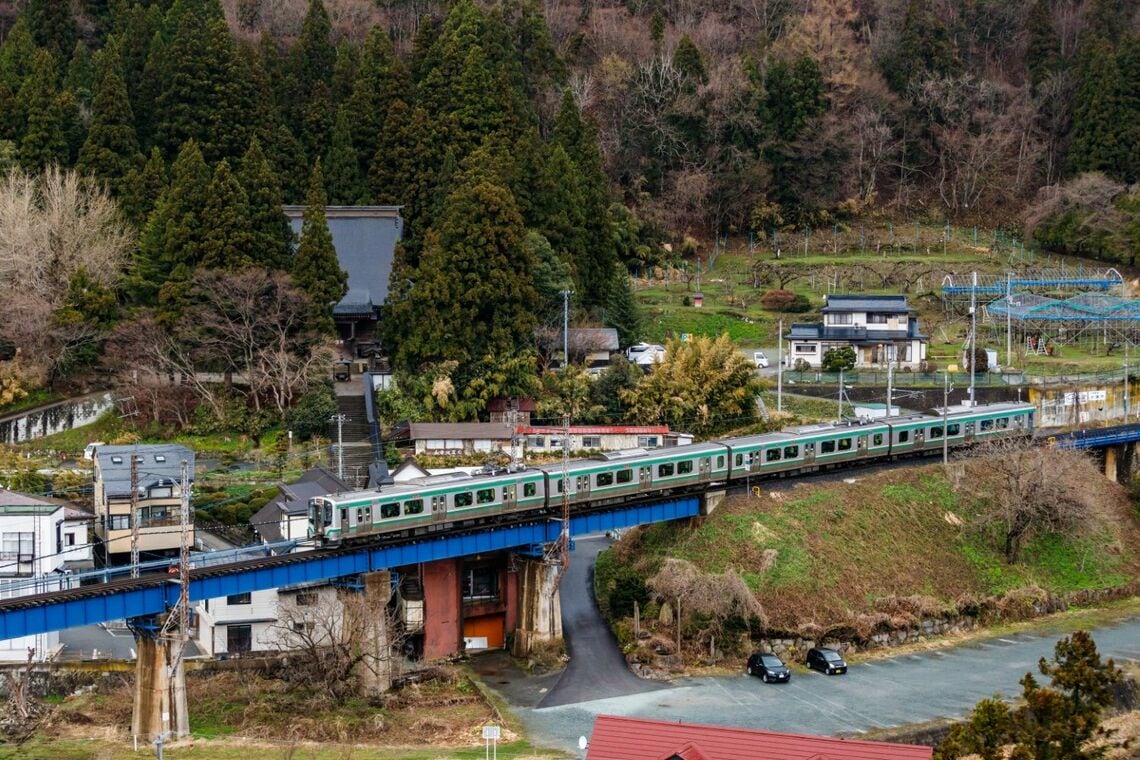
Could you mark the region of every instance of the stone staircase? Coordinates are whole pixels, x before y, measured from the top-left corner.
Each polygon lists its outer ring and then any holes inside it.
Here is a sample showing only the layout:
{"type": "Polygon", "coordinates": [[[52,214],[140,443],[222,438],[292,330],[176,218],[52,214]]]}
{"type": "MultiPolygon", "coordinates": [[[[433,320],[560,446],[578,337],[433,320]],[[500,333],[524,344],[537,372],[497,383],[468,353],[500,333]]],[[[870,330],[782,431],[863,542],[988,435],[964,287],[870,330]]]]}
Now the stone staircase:
{"type": "MultiPolygon", "coordinates": [[[[367,486],[369,465],[373,460],[373,453],[366,416],[364,395],[351,395],[338,393],[337,398],[338,413],[343,415],[348,419],[342,424],[343,456],[343,479],[350,487],[363,489],[367,486]]],[[[328,430],[330,441],[330,469],[336,472],[338,468],[337,443],[337,424],[330,422],[328,430]]],[[[357,390],[360,384],[353,384],[357,390]]]]}

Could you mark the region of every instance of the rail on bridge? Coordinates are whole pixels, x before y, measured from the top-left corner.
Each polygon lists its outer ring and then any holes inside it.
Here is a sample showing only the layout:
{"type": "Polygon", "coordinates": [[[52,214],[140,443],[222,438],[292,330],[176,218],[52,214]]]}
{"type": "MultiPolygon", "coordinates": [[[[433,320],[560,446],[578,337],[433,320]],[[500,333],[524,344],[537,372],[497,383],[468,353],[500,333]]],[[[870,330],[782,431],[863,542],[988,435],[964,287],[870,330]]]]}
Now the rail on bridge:
{"type": "MultiPolygon", "coordinates": [[[[194,601],[322,581],[402,566],[548,543],[559,539],[561,521],[545,519],[536,521],[436,536],[422,536],[398,544],[319,550],[244,561],[226,565],[196,568],[191,571],[190,600],[194,601]]],[[[165,573],[90,585],[53,593],[0,600],[0,640],[114,620],[160,614],[176,607],[181,590],[177,578],[165,573]]],[[[571,517],[570,531],[571,537],[651,523],[698,516],[701,512],[702,496],[695,495],[662,502],[625,506],[571,517]]]]}
{"type": "Polygon", "coordinates": [[[1094,449],[1140,441],[1140,424],[1129,424],[1109,427],[1084,429],[1054,434],[1048,437],[1048,444],[1062,448],[1085,449],[1094,449]]]}

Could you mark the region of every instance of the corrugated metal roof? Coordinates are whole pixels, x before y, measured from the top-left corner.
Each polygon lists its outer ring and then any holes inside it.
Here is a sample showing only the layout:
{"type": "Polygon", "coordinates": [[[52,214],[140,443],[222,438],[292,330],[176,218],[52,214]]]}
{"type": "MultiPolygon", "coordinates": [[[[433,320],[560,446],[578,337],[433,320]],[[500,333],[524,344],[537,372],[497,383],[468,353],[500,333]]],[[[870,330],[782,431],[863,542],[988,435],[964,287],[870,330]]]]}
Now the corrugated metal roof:
{"type": "Polygon", "coordinates": [[[606,715],[598,715],[587,753],[587,760],[665,760],[676,756],[707,760],[811,760],[818,757],[833,760],[929,760],[933,753],[932,748],[912,745],[854,740],[728,727],[681,723],[606,715]]]}
{"type": "Polygon", "coordinates": [[[512,426],[506,423],[411,423],[409,427],[409,437],[413,440],[436,439],[448,439],[471,440],[479,439],[508,440],[512,437],[512,426]]]}
{"type": "Polygon", "coordinates": [[[132,445],[99,446],[95,454],[98,464],[98,473],[104,485],[104,491],[107,497],[130,497],[130,459],[132,455],[140,457],[138,472],[140,491],[160,481],[179,481],[181,477],[181,461],[185,459],[189,466],[189,479],[193,482],[195,471],[195,452],[187,447],[176,444],[130,444],[132,445]]]}
{"type": "Polygon", "coordinates": [[[904,295],[828,295],[826,299],[826,303],[822,310],[824,313],[841,312],[909,313],[911,310],[904,295]]]}

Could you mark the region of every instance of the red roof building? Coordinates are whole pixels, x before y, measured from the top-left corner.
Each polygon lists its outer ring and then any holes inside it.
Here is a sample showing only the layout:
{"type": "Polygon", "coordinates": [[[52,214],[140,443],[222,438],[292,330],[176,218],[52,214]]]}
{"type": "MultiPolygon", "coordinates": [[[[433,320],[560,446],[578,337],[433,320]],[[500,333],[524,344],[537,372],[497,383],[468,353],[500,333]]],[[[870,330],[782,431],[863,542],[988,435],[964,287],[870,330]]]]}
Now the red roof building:
{"type": "Polygon", "coordinates": [[[739,728],[692,724],[605,715],[598,715],[588,749],[587,760],[932,760],[933,748],[913,745],[845,739],[739,728]]]}

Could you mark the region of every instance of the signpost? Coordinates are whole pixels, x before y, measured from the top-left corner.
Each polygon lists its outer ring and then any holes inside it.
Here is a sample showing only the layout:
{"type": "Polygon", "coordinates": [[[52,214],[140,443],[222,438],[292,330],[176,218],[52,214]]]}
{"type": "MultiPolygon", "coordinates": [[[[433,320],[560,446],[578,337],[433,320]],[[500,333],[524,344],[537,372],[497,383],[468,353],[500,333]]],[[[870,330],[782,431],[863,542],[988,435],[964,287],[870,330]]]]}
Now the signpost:
{"type": "Polygon", "coordinates": [[[487,725],[482,728],[482,737],[485,743],[485,758],[490,759],[497,760],[497,743],[501,737],[501,728],[497,725],[487,725]]]}

